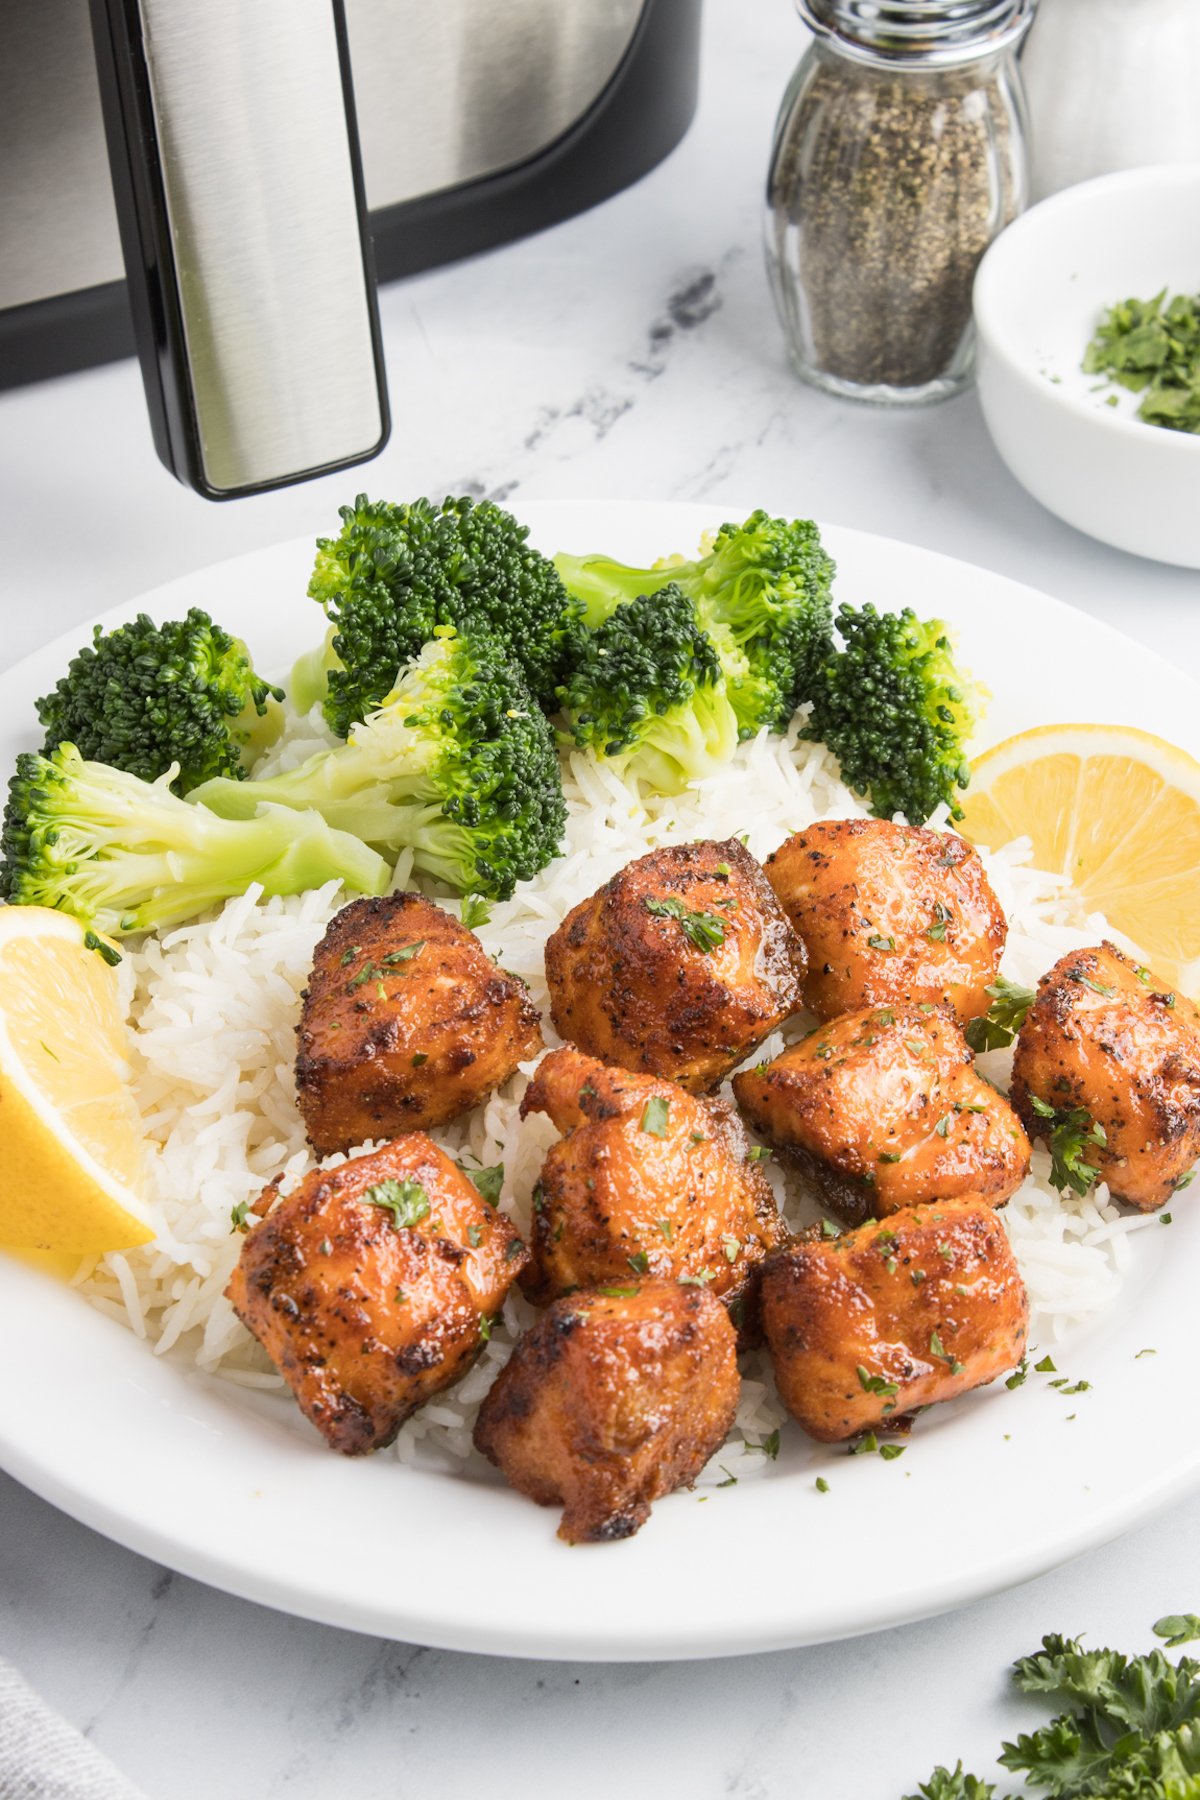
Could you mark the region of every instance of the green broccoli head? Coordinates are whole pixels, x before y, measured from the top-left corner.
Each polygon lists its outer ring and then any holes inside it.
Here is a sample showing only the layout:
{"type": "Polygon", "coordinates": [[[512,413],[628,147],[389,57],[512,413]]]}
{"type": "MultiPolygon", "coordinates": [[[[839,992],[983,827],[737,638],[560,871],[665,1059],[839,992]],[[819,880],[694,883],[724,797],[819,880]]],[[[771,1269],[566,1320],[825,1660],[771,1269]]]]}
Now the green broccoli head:
{"type": "Polygon", "coordinates": [[[910,608],[895,614],[842,605],[836,622],[845,646],[819,669],[812,696],[812,712],[805,736],[826,744],[838,758],[843,778],[859,795],[869,795],[872,812],[884,818],[900,812],[911,824],[921,824],[944,802],[955,819],[963,817],[956,791],[967,788],[970,768],[964,751],[982,708],[983,692],[956,666],[946,625],[940,620],[920,621],[910,608]]]}
{"type": "Polygon", "coordinates": [[[574,742],[613,762],[621,774],[645,779],[657,792],[674,793],[712,771],[732,754],[738,740],[738,722],[726,692],[721,663],[712,642],[697,621],[695,608],[675,582],[618,605],[594,631],[578,624],[571,635],[571,672],[556,694],[574,742]]]}
{"type": "Polygon", "coordinates": [[[150,782],[160,777],[173,763],[179,765],[179,784],[185,788],[216,775],[238,776],[279,731],[281,691],[257,677],[245,644],[222,629],[201,609],[191,608],[185,619],[157,625],[146,615],[106,633],[97,625],[92,644],[79,651],[52,693],[37,701],[38,718],[47,731],[42,751],[48,754],[64,741],[75,744],[84,758],[100,761],[150,782]]]}
{"type": "Polygon", "coordinates": [[[809,698],[816,672],[832,644],[830,588],[835,570],[813,521],[776,518],[759,509],[741,524],[724,524],[695,559],[667,558],[654,569],[638,569],[603,556],[556,555],[555,563],[571,595],[582,605],[586,623],[597,627],[617,607],[670,579],[689,597],[720,658],[742,739],[763,730],[784,731],[799,702],[809,698]]]}
{"type": "Polygon", "coordinates": [[[354,726],[347,744],[315,755],[295,770],[258,781],[206,783],[188,797],[228,817],[246,817],[260,802],[319,811],[330,824],[394,855],[411,850],[416,868],[460,891],[506,900],[518,881],[533,877],[558,851],[567,816],[553,731],[534,699],[522,671],[493,637],[436,625],[432,637],[376,711],[354,726]]]}
{"type": "Polygon", "coordinates": [[[69,912],[111,936],[164,927],[188,919],[259,882],[268,895],[300,893],[334,879],[357,891],[375,894],[388,890],[391,866],[359,840],[330,828],[321,816],[271,808],[252,818],[228,820],[181,799],[170,790],[174,766],[152,783],[114,767],[83,758],[74,744],[61,743],[49,755],[21,754],[11,783],[0,841],[0,892],[11,904],[36,904],[69,912]]]}
{"type": "Polygon", "coordinates": [[[343,528],[335,539],[321,539],[308,593],[321,604],[332,625],[325,647],[297,665],[293,692],[299,706],[322,698],[328,724],[340,737],[382,705],[401,672],[421,651],[439,625],[495,636],[524,670],[538,702],[552,699],[570,603],[552,563],[527,544],[528,530],[493,502],[446,498],[439,506],[423,498],[407,504],[372,502],[360,494],[353,507],[342,507],[343,528]]]}

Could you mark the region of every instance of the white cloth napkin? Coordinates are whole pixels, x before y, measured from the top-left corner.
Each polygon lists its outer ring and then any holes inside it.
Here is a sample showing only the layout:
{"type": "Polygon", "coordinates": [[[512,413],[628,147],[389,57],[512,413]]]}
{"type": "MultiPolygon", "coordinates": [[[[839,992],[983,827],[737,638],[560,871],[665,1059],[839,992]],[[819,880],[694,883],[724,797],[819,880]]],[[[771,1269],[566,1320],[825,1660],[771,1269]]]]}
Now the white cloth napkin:
{"type": "Polygon", "coordinates": [[[0,1659],[0,1800],[145,1800],[88,1741],[39,1699],[12,1667],[0,1659]]]}

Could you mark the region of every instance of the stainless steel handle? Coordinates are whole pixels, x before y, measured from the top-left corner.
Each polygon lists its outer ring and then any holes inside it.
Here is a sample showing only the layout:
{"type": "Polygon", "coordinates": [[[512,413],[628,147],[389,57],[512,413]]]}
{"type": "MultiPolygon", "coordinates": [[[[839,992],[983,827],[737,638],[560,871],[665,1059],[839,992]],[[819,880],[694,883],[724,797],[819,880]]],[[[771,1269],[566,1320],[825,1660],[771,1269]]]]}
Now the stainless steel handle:
{"type": "Polygon", "coordinates": [[[387,441],[388,420],[341,0],[91,0],[124,254],[159,454],[180,477],[213,499],[257,491],[367,459],[387,441]]]}

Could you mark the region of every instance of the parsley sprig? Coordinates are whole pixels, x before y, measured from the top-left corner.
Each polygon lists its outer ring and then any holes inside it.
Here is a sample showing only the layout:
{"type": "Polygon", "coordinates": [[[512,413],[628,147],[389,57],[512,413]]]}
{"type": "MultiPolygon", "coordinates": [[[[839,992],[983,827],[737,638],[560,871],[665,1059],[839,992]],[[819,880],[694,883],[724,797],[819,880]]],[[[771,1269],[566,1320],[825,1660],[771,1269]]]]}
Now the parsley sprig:
{"type": "MultiPolygon", "coordinates": [[[[1183,1656],[1174,1664],[1159,1649],[1133,1658],[1109,1649],[1085,1650],[1081,1642],[1053,1634],[1043,1637],[1041,1651],[1014,1663],[1011,1677],[1022,1694],[1041,1696],[1062,1711],[1046,1725],[1005,1744],[998,1761],[1052,1800],[1190,1800],[1200,1789],[1200,1662],[1183,1656]]],[[[941,1765],[909,1800],[993,1800],[997,1788],[963,1771],[961,1760],[952,1771],[941,1765]]],[[[1200,1619],[1187,1613],[1160,1619],[1152,1629],[1172,1646],[1200,1636],[1200,1619]]]]}
{"type": "Polygon", "coordinates": [[[1007,1047],[1017,1035],[1037,992],[998,975],[996,982],[987,986],[986,991],[993,1000],[986,1014],[969,1022],[964,1033],[970,1048],[978,1054],[991,1050],[1007,1047]]]}
{"type": "Polygon", "coordinates": [[[1092,1147],[1104,1147],[1107,1143],[1107,1135],[1103,1126],[1082,1106],[1066,1109],[1056,1109],[1035,1095],[1029,1095],[1033,1112],[1042,1123],[1039,1134],[1046,1143],[1051,1155],[1050,1182],[1062,1193],[1068,1188],[1080,1196],[1087,1195],[1098,1178],[1098,1168],[1086,1158],[1085,1152],[1092,1147]]]}

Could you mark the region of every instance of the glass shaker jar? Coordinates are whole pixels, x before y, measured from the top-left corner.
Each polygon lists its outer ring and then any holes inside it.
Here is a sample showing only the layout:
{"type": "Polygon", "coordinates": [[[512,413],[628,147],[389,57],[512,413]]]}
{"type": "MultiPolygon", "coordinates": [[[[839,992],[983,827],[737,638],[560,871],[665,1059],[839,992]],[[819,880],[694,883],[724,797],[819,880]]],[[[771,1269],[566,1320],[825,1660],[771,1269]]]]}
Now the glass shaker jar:
{"type": "Polygon", "coordinates": [[[768,184],[767,258],[772,287],[794,366],[803,378],[832,392],[880,403],[916,403],[947,397],[967,384],[972,363],[971,292],[976,267],[990,241],[1025,207],[1029,188],[1026,113],[1015,53],[1031,22],[1035,0],[797,0],[797,8],[815,35],[785,94],[776,130],[768,184]]]}

